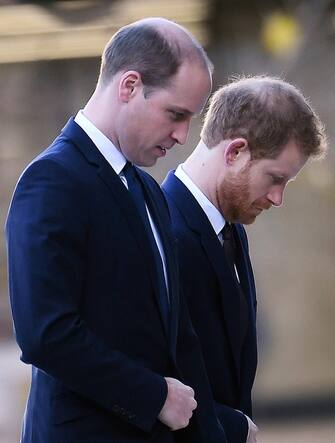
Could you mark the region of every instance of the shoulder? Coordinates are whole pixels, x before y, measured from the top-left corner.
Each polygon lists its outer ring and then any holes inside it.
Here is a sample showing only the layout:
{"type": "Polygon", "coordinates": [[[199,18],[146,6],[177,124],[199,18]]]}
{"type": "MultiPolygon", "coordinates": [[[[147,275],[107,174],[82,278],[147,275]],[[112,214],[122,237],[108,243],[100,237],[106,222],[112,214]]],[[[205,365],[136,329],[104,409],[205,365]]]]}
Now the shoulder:
{"type": "Polygon", "coordinates": [[[199,234],[192,229],[189,222],[187,213],[182,209],[186,209],[177,204],[176,201],[170,195],[165,193],[165,195],[168,205],[171,218],[171,223],[173,232],[178,242],[179,252],[179,256],[187,256],[187,258],[191,258],[191,257],[194,252],[194,250],[198,250],[201,245],[199,239],[199,234]]]}
{"type": "Polygon", "coordinates": [[[30,162],[23,171],[19,179],[19,184],[22,180],[24,181],[44,179],[44,178],[50,182],[71,183],[75,186],[84,186],[86,189],[90,183],[94,169],[84,156],[76,144],[72,139],[61,133],[53,142],[30,162]]]}
{"type": "Polygon", "coordinates": [[[69,211],[75,207],[83,206],[86,199],[88,187],[85,183],[85,176],[88,174],[82,173],[82,168],[78,167],[78,161],[73,161],[73,157],[78,155],[77,149],[71,142],[62,140],[60,136],[52,144],[28,164],[21,174],[16,185],[13,196],[11,205],[25,204],[36,207],[40,206],[44,206],[46,211],[56,210],[62,203],[64,210],[69,211]]]}

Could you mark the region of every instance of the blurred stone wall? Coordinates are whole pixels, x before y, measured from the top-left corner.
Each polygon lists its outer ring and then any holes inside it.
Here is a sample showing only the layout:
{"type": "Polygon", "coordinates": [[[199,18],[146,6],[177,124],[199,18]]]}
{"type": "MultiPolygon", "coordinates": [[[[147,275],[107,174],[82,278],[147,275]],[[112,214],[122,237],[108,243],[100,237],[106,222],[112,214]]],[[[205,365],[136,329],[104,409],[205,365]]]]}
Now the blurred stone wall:
{"type": "MultiPolygon", "coordinates": [[[[4,226],[11,195],[20,174],[29,161],[51,142],[56,136],[70,115],[80,108],[88,97],[94,86],[98,71],[98,59],[84,59],[77,61],[61,61],[0,65],[0,113],[1,117],[0,158],[0,175],[1,181],[0,204],[0,225],[4,226]]],[[[11,324],[8,310],[6,268],[4,233],[2,228],[0,234],[0,260],[1,265],[0,296],[0,336],[11,334],[11,324]]]]}

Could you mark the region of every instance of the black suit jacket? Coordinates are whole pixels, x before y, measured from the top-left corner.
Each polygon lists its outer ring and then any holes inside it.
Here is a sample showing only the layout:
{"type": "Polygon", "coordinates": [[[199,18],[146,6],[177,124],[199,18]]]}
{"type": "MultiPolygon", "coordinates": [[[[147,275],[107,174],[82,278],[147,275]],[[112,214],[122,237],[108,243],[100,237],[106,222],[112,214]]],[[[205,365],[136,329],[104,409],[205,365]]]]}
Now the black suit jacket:
{"type": "Polygon", "coordinates": [[[187,299],[192,322],[201,342],[206,366],[219,416],[224,426],[229,443],[242,443],[246,441],[248,427],[246,418],[235,409],[240,410],[252,419],[251,390],[254,379],[257,361],[255,320],[256,314],[256,301],[254,279],[248,252],[247,234],[241,224],[234,225],[234,234],[238,247],[238,261],[237,266],[242,287],[248,304],[249,318],[247,336],[241,349],[239,338],[239,300],[238,289],[228,267],[222,247],[206,215],[194,197],[184,184],[171,171],[162,186],[169,205],[174,232],[178,240],[181,278],[181,282],[187,299]]]}
{"type": "Polygon", "coordinates": [[[42,443],[173,442],[175,434],[156,419],[168,394],[164,376],[173,376],[193,386],[200,405],[190,427],[182,435],[185,441],[226,442],[224,433],[217,420],[200,356],[199,345],[179,296],[178,274],[167,206],[159,186],[149,175],[139,170],[150,208],[162,241],[166,257],[171,307],[170,328],[164,327],[158,299],[158,283],[149,243],[143,233],[144,228],[129,193],[117,175],[81,128],[71,119],[53,144],[30,164],[20,178],[13,197],[6,226],[8,246],[9,280],[12,311],[17,339],[22,351],[22,361],[32,364],[32,380],[23,429],[23,443],[42,443]]]}

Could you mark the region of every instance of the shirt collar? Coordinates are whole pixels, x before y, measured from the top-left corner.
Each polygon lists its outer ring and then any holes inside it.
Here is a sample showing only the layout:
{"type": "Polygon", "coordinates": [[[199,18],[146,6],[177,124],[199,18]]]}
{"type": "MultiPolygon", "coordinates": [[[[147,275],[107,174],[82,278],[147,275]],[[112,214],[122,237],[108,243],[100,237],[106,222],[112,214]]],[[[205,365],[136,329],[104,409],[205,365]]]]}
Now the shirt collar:
{"type": "Polygon", "coordinates": [[[192,194],[205,213],[211,224],[216,234],[219,235],[223,228],[225,224],[225,219],[219,211],[209,200],[192,180],[186,173],[183,168],[182,164],[177,167],[175,173],[176,177],[183,182],[183,183],[188,189],[192,194]]]}
{"type": "Polygon", "coordinates": [[[80,110],[75,117],[75,121],[84,131],[92,141],[117,174],[119,175],[125,165],[127,160],[123,155],[116,147],[111,140],[106,137],[88,118],[84,115],[83,110],[80,110]]]}

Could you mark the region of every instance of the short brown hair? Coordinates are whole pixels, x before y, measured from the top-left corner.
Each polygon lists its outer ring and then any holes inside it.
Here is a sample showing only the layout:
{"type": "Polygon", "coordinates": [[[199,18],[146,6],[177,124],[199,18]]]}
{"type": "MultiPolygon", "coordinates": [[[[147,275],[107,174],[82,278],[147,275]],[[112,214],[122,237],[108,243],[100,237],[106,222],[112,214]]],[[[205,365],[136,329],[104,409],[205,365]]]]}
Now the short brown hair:
{"type": "Polygon", "coordinates": [[[323,126],[319,118],[300,91],[289,83],[278,78],[266,76],[255,76],[236,79],[216,91],[211,98],[200,137],[209,148],[215,146],[223,140],[241,137],[247,139],[251,153],[252,159],[267,158],[276,158],[287,143],[293,139],[298,145],[302,153],[309,157],[320,157],[326,151],[327,143],[323,126]]]}
{"type": "Polygon", "coordinates": [[[194,61],[196,58],[211,74],[214,68],[205,51],[200,44],[191,33],[181,26],[167,20],[159,19],[165,24],[170,24],[175,25],[184,38],[180,39],[166,33],[156,25],[145,20],[133,23],[123,27],[115,34],[107,44],[103,52],[100,73],[100,78],[104,84],[108,83],[116,73],[129,70],[133,70],[139,72],[144,86],[147,93],[152,89],[157,88],[163,88],[168,85],[170,80],[177,72],[182,63],[188,60],[194,61]]]}

